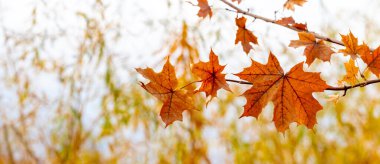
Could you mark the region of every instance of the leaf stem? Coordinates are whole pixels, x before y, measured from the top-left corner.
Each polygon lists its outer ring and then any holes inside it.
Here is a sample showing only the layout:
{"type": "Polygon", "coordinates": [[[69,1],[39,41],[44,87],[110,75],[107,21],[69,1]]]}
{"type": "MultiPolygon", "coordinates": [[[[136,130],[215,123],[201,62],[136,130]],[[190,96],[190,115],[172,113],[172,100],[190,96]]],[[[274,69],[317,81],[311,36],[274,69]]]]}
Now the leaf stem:
{"type": "Polygon", "coordinates": [[[190,85],[198,82],[202,82],[202,80],[197,80],[199,81],[194,81],[187,84],[179,88],[181,89],[185,88],[190,85]]]}
{"type": "Polygon", "coordinates": [[[234,80],[230,79],[226,79],[226,81],[231,82],[237,83],[239,84],[243,84],[254,85],[250,82],[244,81],[234,80]]]}

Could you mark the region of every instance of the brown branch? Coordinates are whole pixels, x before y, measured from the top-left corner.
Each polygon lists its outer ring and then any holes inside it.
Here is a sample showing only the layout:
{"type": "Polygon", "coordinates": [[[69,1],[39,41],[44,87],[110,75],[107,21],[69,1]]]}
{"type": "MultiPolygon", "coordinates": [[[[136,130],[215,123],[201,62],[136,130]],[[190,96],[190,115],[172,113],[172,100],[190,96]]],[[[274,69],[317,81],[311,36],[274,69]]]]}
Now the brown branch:
{"type": "MultiPolygon", "coordinates": [[[[345,96],[348,90],[351,89],[359,87],[364,87],[368,85],[376,83],[380,83],[380,79],[377,79],[373,80],[369,80],[364,82],[349,86],[337,87],[329,87],[324,90],[327,91],[344,91],[343,97],[344,96],[345,96]]],[[[227,82],[231,82],[240,84],[253,85],[253,83],[246,81],[238,80],[226,79],[227,82]]],[[[190,85],[194,83],[201,82],[203,82],[200,80],[198,81],[194,81],[190,83],[185,85],[186,86],[179,88],[181,89],[185,88],[185,87],[190,85]]]]}
{"type": "Polygon", "coordinates": [[[335,39],[324,36],[321,35],[311,31],[307,31],[301,30],[297,28],[287,25],[280,24],[275,21],[277,20],[275,20],[258,15],[245,11],[236,6],[230,2],[226,0],[219,0],[221,1],[232,8],[236,10],[235,12],[239,13],[252,17],[256,19],[259,19],[269,23],[275,24],[292,30],[298,32],[307,32],[313,34],[316,38],[339,45],[344,46],[343,42],[340,41],[335,39]]]}
{"type": "Polygon", "coordinates": [[[253,85],[251,82],[243,81],[228,79],[226,79],[226,81],[230,82],[239,83],[237,84],[242,84],[253,85]]]}
{"type": "MultiPolygon", "coordinates": [[[[364,87],[364,86],[376,83],[380,83],[380,79],[376,79],[374,80],[370,80],[360,83],[350,86],[336,87],[330,87],[325,89],[325,90],[336,91],[342,91],[346,92],[347,90],[359,87],[364,87]]],[[[241,84],[254,85],[251,82],[235,80],[230,79],[226,79],[226,81],[236,83],[241,84]]]]}
{"type": "Polygon", "coordinates": [[[348,91],[346,90],[354,88],[359,87],[364,87],[364,86],[376,83],[379,83],[380,81],[380,79],[376,79],[374,80],[370,80],[360,83],[350,86],[338,87],[330,87],[325,90],[338,91],[348,91]]]}

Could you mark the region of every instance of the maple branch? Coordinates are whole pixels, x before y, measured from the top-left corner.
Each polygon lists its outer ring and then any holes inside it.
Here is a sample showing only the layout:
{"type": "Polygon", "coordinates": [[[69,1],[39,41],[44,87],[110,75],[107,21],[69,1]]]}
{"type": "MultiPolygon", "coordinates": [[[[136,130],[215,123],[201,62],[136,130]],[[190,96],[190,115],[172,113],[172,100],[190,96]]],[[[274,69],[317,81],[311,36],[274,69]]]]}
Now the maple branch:
{"type": "MultiPolygon", "coordinates": [[[[235,12],[239,13],[252,17],[256,19],[259,19],[269,23],[275,24],[292,30],[298,32],[305,32],[313,34],[316,38],[339,45],[344,46],[344,43],[338,40],[324,36],[321,35],[311,31],[305,30],[301,30],[297,28],[287,25],[277,23],[276,20],[275,20],[258,15],[243,10],[236,6],[230,2],[226,0],[219,0],[221,1],[232,8],[236,10],[235,12]]],[[[232,11],[230,10],[226,9],[229,11],[232,11]]]]}
{"type": "MultiPolygon", "coordinates": [[[[373,80],[369,80],[364,82],[349,86],[337,87],[329,87],[324,90],[337,91],[342,91],[346,92],[347,90],[359,87],[364,87],[364,86],[376,83],[380,83],[380,79],[377,79],[373,80]]],[[[226,79],[226,81],[236,83],[241,84],[254,85],[250,82],[237,80],[227,79],[226,79]]]]}
{"type": "Polygon", "coordinates": [[[325,90],[338,91],[348,91],[346,90],[358,87],[364,87],[364,86],[376,83],[380,83],[380,79],[376,79],[374,80],[370,80],[360,83],[350,86],[338,87],[330,87],[325,90]]]}

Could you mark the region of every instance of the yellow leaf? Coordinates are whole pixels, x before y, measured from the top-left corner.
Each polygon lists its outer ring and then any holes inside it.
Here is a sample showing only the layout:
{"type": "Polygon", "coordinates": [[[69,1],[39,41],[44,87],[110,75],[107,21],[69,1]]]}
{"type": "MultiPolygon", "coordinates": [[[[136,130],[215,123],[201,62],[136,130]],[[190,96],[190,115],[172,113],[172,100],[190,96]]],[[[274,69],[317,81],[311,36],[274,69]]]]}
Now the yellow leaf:
{"type": "Polygon", "coordinates": [[[346,74],[343,79],[344,82],[346,82],[351,85],[354,85],[357,81],[356,75],[358,74],[359,68],[355,66],[355,64],[354,60],[350,59],[349,62],[345,63],[346,74]]]}

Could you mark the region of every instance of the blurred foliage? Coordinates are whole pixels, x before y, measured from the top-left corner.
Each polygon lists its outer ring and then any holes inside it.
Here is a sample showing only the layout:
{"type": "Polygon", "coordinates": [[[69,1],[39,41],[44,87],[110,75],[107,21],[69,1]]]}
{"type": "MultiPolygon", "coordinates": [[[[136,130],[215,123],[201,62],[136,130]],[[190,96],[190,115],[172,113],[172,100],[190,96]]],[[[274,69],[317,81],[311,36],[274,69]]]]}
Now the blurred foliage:
{"type": "MultiPolygon", "coordinates": [[[[196,101],[199,111],[185,111],[183,122],[177,122],[165,129],[158,114],[161,104],[138,85],[138,78],[134,69],[128,65],[131,54],[122,54],[114,49],[116,45],[125,44],[122,40],[125,28],[118,19],[110,16],[107,12],[116,1],[88,0],[90,10],[78,11],[74,14],[80,25],[74,30],[59,27],[54,15],[67,13],[50,13],[50,2],[36,0],[30,14],[30,22],[25,22],[26,30],[20,33],[4,27],[1,32],[2,41],[0,78],[1,95],[0,124],[0,163],[227,163],[376,163],[380,161],[380,137],[379,86],[375,85],[350,91],[346,96],[336,101],[324,102],[324,110],[318,113],[318,124],[313,131],[301,126],[294,125],[284,134],[277,133],[271,120],[273,107],[269,105],[259,119],[249,118],[237,119],[242,111],[242,98],[238,96],[245,88],[237,85],[231,85],[233,92],[220,91],[218,95],[206,108],[204,94],[199,94],[196,101]],[[41,30],[41,19],[46,19],[42,23],[55,22],[53,33],[49,32],[50,26],[43,26],[41,30]]],[[[177,76],[183,85],[195,80],[193,76],[187,74],[190,65],[198,61],[208,51],[203,51],[204,45],[208,38],[199,30],[200,22],[192,24],[178,18],[175,22],[181,22],[156,54],[165,54],[155,61],[157,68],[163,64],[164,58],[169,57],[177,69],[177,76]]],[[[214,38],[221,39],[220,29],[214,29],[218,35],[214,38]]],[[[172,9],[174,1],[167,1],[167,6],[172,9]]],[[[186,89],[193,90],[199,85],[189,85],[186,89]]],[[[179,6],[184,6],[189,4],[181,2],[179,6]]],[[[318,97],[322,101],[329,98],[318,97]]],[[[224,18],[214,18],[220,20],[224,18]]]]}

